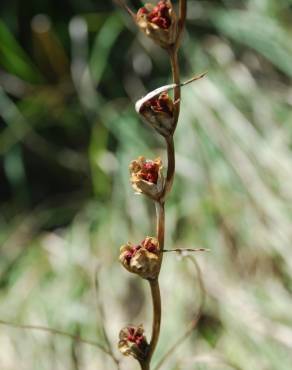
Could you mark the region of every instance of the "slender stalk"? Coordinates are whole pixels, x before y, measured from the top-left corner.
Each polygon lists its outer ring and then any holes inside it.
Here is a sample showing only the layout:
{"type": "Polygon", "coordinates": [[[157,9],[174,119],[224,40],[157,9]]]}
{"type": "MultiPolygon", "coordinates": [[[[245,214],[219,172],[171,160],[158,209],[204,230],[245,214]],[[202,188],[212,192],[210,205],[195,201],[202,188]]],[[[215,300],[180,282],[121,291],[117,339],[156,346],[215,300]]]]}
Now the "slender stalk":
{"type": "Polygon", "coordinates": [[[201,248],[177,248],[175,249],[165,249],[164,248],[163,253],[173,252],[177,252],[175,253],[181,254],[191,252],[209,252],[210,250],[211,249],[201,248]]]}
{"type": "MultiPolygon", "coordinates": [[[[156,347],[158,342],[160,332],[161,322],[161,300],[160,289],[158,279],[149,281],[151,290],[152,301],[153,305],[153,317],[152,332],[148,355],[145,364],[141,365],[142,370],[146,370],[142,366],[150,365],[151,360],[156,347]]],[[[165,214],[164,199],[156,202],[157,228],[157,238],[159,243],[160,253],[160,266],[162,265],[164,245],[165,233],[165,214]]],[[[173,136],[166,139],[167,147],[168,164],[166,180],[165,187],[163,193],[164,198],[171,189],[173,181],[175,170],[175,156],[173,136]]]]}
{"type": "Polygon", "coordinates": [[[178,48],[180,43],[181,37],[185,26],[187,10],[187,1],[185,0],[180,0],[179,5],[179,15],[178,32],[178,36],[176,42],[176,48],[178,48]]]}
{"type": "MultiPolygon", "coordinates": [[[[152,331],[149,349],[145,363],[140,364],[142,370],[150,369],[150,364],[152,357],[157,345],[159,337],[161,324],[161,297],[159,283],[158,279],[149,281],[151,292],[152,301],[153,307],[153,316],[152,331]]],[[[164,202],[158,201],[154,204],[156,205],[157,225],[157,238],[159,243],[160,253],[160,265],[161,267],[163,256],[164,243],[165,229],[165,213],[164,202]]]]}
{"type": "MultiPolygon", "coordinates": [[[[165,233],[165,209],[164,207],[165,199],[172,187],[175,171],[175,152],[173,136],[172,134],[170,137],[166,137],[167,157],[167,172],[165,186],[160,200],[156,203],[157,225],[157,238],[159,242],[160,250],[160,267],[162,263],[163,256],[165,233]]],[[[185,23],[186,13],[186,0],[180,1],[180,14],[179,33],[175,45],[169,49],[170,60],[172,73],[173,82],[177,85],[174,89],[175,115],[175,123],[173,132],[174,132],[178,121],[180,110],[181,89],[180,84],[180,73],[178,59],[178,49],[180,34],[181,34],[185,23]]],[[[152,333],[148,355],[144,365],[149,366],[159,338],[161,322],[161,297],[158,279],[150,282],[150,284],[153,306],[153,318],[152,333]]],[[[142,370],[148,370],[148,368],[141,366],[142,370]]]]}
{"type": "MultiPolygon", "coordinates": [[[[160,251],[163,251],[164,247],[165,226],[165,211],[164,202],[160,201],[156,201],[158,202],[155,202],[156,209],[157,227],[157,237],[159,244],[160,251]]],[[[162,258],[162,253],[161,256],[162,258]]]]}
{"type": "Polygon", "coordinates": [[[148,355],[148,359],[150,365],[150,363],[151,359],[157,345],[157,343],[159,338],[161,322],[161,298],[159,284],[158,279],[156,280],[149,281],[151,290],[151,293],[153,305],[153,320],[152,333],[149,350],[148,355]]]}
{"type": "MultiPolygon", "coordinates": [[[[179,0],[179,11],[178,30],[176,38],[173,44],[169,45],[168,50],[172,73],[172,78],[175,85],[174,90],[174,124],[171,134],[167,137],[165,137],[167,154],[167,171],[166,178],[163,190],[159,198],[155,201],[157,221],[157,237],[159,244],[159,271],[161,267],[163,259],[163,252],[169,250],[164,250],[165,230],[165,200],[172,188],[175,172],[175,152],[173,136],[175,130],[179,119],[181,94],[180,77],[180,72],[178,60],[178,50],[182,33],[184,29],[186,19],[187,7],[187,0],[179,0]]],[[[150,370],[150,363],[158,342],[160,332],[161,320],[161,298],[158,277],[153,280],[149,280],[153,307],[153,317],[151,338],[148,351],[144,359],[139,361],[141,370],[150,370]]],[[[114,0],[118,3],[133,17],[133,13],[126,5],[123,0],[114,0]]]]}
{"type": "Polygon", "coordinates": [[[176,86],[174,89],[174,95],[175,115],[174,117],[175,119],[174,132],[177,125],[178,120],[180,111],[181,90],[180,81],[180,72],[178,60],[178,51],[175,45],[169,49],[169,53],[171,66],[173,82],[174,84],[175,82],[176,86]]]}
{"type": "Polygon", "coordinates": [[[150,370],[150,364],[146,362],[140,362],[141,370],[150,370]]]}
{"type": "Polygon", "coordinates": [[[175,150],[174,145],[173,136],[166,138],[167,151],[168,163],[167,171],[165,188],[163,194],[163,199],[165,199],[165,198],[170,191],[172,187],[175,171],[175,150]]]}

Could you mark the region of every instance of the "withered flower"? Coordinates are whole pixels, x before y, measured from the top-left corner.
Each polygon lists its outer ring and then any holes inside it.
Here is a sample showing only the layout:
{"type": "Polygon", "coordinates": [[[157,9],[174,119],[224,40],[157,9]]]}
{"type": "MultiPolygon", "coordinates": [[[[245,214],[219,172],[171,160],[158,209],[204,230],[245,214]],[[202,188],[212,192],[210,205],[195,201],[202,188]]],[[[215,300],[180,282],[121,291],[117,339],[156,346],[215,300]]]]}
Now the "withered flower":
{"type": "Polygon", "coordinates": [[[146,97],[137,102],[136,107],[137,112],[142,115],[146,122],[150,124],[159,134],[165,137],[172,135],[175,127],[174,110],[174,105],[173,101],[169,96],[167,92],[163,92],[149,99],[145,99],[146,97]]]}
{"type": "Polygon", "coordinates": [[[143,360],[147,356],[148,344],[144,332],[143,326],[141,325],[139,326],[129,326],[122,329],[119,334],[119,342],[118,346],[121,353],[126,356],[132,356],[138,360],[143,360]]]}
{"type": "Polygon", "coordinates": [[[139,9],[136,15],[136,22],[139,27],[145,34],[151,38],[163,48],[167,48],[175,43],[177,37],[178,31],[177,18],[170,0],[160,0],[155,7],[152,3],[146,3],[145,6],[139,9]]]}
{"type": "Polygon", "coordinates": [[[132,245],[130,242],[120,248],[120,255],[119,259],[122,264],[129,272],[137,274],[145,279],[153,279],[157,278],[159,271],[160,267],[159,252],[159,244],[157,239],[152,237],[147,237],[138,245],[132,245]]]}
{"type": "Polygon", "coordinates": [[[206,74],[205,72],[194,76],[183,83],[177,84],[174,83],[162,86],[150,92],[145,96],[140,99],[136,102],[135,107],[136,112],[140,114],[144,119],[148,123],[160,134],[166,138],[172,136],[174,132],[176,126],[175,117],[176,113],[176,109],[175,105],[179,102],[178,101],[174,102],[170,96],[168,95],[168,91],[180,86],[180,87],[185,86],[204,77],[206,74]]]}
{"type": "Polygon", "coordinates": [[[138,193],[142,193],[154,199],[158,199],[163,190],[164,180],[162,169],[162,162],[160,158],[158,158],[153,161],[141,156],[134,160],[130,164],[129,168],[130,174],[130,180],[134,189],[138,193]]]}

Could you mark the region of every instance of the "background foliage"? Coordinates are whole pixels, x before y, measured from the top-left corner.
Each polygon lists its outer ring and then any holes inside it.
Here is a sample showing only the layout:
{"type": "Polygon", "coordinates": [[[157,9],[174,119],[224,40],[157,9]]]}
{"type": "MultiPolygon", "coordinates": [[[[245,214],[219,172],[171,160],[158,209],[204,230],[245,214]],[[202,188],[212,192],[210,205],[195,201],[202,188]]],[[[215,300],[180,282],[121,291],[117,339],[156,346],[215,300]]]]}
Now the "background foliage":
{"type": "MultiPolygon", "coordinates": [[[[170,71],[167,56],[136,30],[128,16],[107,1],[76,0],[56,1],[1,1],[0,38],[0,291],[0,318],[14,322],[44,325],[104,341],[97,303],[102,300],[105,310],[105,325],[114,344],[120,327],[128,323],[145,323],[149,334],[151,315],[149,293],[144,284],[124,271],[117,262],[118,247],[127,240],[139,241],[154,230],[154,210],[146,200],[133,195],[128,183],[127,167],[130,160],[142,154],[154,157],[163,152],[163,143],[139,120],[134,111],[133,102],[147,91],[170,81],[170,71]],[[100,279],[98,291],[93,287],[96,270],[100,279]]],[[[184,79],[207,69],[209,77],[183,89],[182,113],[176,136],[177,160],[177,178],[167,209],[167,247],[203,247],[211,249],[210,253],[195,256],[201,268],[207,296],[202,319],[191,337],[170,359],[163,369],[228,369],[233,367],[251,370],[290,370],[292,361],[292,279],[291,228],[292,206],[292,151],[292,92],[290,84],[292,73],[292,2],[288,0],[189,0],[188,22],[180,58],[184,79]]],[[[114,363],[96,349],[58,336],[1,326],[0,334],[0,366],[2,370],[114,369],[114,363]]],[[[199,290],[194,267],[183,259],[167,254],[161,277],[164,306],[163,330],[155,361],[159,358],[180,334],[197,309],[199,290]]],[[[130,360],[124,360],[123,369],[134,369],[136,364],[130,360]]],[[[133,8],[139,6],[139,1],[132,1],[133,8]]]]}

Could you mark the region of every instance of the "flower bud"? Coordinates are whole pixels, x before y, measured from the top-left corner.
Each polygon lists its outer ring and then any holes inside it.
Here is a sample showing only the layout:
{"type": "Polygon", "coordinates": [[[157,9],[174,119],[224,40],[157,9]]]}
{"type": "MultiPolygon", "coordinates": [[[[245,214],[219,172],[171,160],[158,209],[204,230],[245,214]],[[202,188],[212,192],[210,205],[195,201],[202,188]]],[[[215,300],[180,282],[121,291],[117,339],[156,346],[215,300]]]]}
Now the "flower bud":
{"type": "Polygon", "coordinates": [[[159,244],[156,238],[146,237],[140,244],[135,246],[130,243],[128,243],[120,248],[120,255],[119,259],[122,264],[129,272],[137,274],[143,278],[151,280],[157,278],[159,271],[160,267],[159,250],[159,244]]]}
{"type": "Polygon", "coordinates": [[[154,40],[158,44],[163,48],[167,48],[175,43],[178,33],[178,24],[176,15],[174,11],[173,6],[170,0],[160,0],[155,7],[153,4],[148,3],[143,7],[138,10],[136,17],[136,22],[139,27],[146,35],[154,40]]]}
{"type": "Polygon", "coordinates": [[[163,190],[164,180],[162,169],[162,162],[160,158],[155,159],[154,161],[146,159],[142,155],[135,160],[131,162],[129,167],[130,173],[130,180],[134,189],[138,193],[142,193],[154,199],[158,199],[163,190]]]}
{"type": "Polygon", "coordinates": [[[119,342],[118,346],[121,353],[126,356],[132,356],[138,360],[142,360],[146,358],[148,348],[148,344],[145,336],[143,326],[141,325],[137,327],[135,326],[129,326],[122,329],[119,334],[119,342]]]}

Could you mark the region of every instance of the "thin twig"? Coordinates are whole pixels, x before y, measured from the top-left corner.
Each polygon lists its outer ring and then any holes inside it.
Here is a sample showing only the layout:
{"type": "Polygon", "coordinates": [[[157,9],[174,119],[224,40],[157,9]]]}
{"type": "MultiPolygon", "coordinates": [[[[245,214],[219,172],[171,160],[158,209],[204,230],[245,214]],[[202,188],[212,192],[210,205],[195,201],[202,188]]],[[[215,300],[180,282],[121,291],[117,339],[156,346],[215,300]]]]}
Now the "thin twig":
{"type": "Polygon", "coordinates": [[[186,330],[169,349],[162,358],[159,362],[154,369],[154,370],[158,370],[160,368],[170,355],[172,355],[175,350],[185,341],[195,328],[201,316],[203,308],[205,301],[205,297],[206,295],[200,268],[196,261],[193,257],[189,256],[187,258],[191,260],[195,267],[197,275],[197,279],[199,284],[200,292],[200,301],[198,310],[193,320],[191,321],[186,330]]]}
{"type": "Polygon", "coordinates": [[[98,348],[106,354],[110,356],[112,356],[111,355],[107,349],[102,345],[98,342],[91,340],[85,339],[77,335],[62,331],[58,329],[51,328],[37,325],[18,324],[11,322],[9,322],[4,320],[0,320],[0,325],[3,325],[15,328],[27,330],[34,330],[46,332],[54,335],[58,335],[66,337],[84,344],[90,345],[98,348]]]}
{"type": "Polygon", "coordinates": [[[175,249],[164,249],[163,252],[165,253],[172,252],[176,252],[180,254],[184,254],[186,252],[210,252],[210,249],[202,248],[193,248],[195,249],[189,248],[177,248],[175,249]]]}
{"type": "Polygon", "coordinates": [[[192,77],[186,81],[181,83],[181,86],[184,86],[189,84],[195,81],[199,80],[203,78],[207,75],[207,71],[203,72],[199,74],[192,77]]]}

